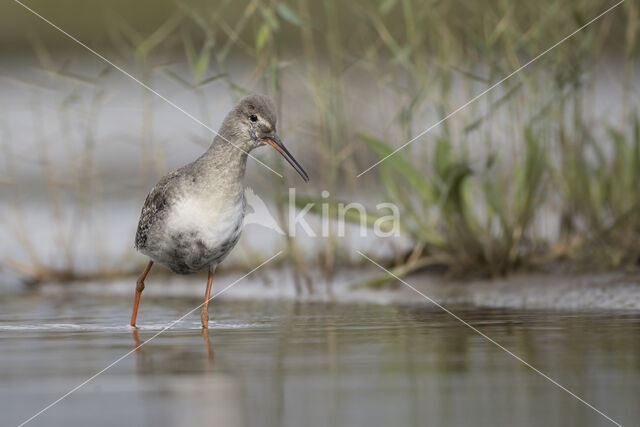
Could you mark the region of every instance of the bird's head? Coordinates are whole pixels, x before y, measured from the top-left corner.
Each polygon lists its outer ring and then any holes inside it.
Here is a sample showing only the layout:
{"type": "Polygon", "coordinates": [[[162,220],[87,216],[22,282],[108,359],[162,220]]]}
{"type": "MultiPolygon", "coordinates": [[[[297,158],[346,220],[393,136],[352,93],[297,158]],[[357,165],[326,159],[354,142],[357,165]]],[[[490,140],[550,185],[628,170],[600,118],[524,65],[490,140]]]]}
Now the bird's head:
{"type": "Polygon", "coordinates": [[[289,151],[285,147],[278,135],[276,129],[277,120],[275,103],[268,97],[262,95],[254,94],[242,99],[230,113],[223,125],[226,130],[225,134],[232,137],[237,141],[243,141],[243,145],[239,147],[248,151],[264,145],[269,145],[279,152],[287,161],[302,177],[306,181],[310,180],[307,174],[289,151]]]}

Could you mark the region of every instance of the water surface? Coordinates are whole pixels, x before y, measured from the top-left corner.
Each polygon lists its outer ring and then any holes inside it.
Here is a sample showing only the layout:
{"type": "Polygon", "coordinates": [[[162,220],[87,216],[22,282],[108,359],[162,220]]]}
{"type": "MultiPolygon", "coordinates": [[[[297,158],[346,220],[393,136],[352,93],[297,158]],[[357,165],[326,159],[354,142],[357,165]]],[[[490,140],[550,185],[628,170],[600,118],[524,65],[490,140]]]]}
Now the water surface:
{"type": "MultiPolygon", "coordinates": [[[[201,335],[198,312],[152,340],[28,424],[34,426],[136,425],[147,426],[200,425],[241,426],[381,426],[614,425],[444,312],[426,303],[410,306],[310,303],[274,301],[228,301],[214,300],[209,336],[201,335]]],[[[55,296],[34,292],[2,298],[0,307],[0,425],[15,426],[102,369],[200,303],[191,298],[143,298],[137,338],[127,324],[131,300],[117,296],[76,295],[67,291],[55,296]]],[[[640,416],[640,314],[489,310],[469,307],[452,307],[461,317],[625,426],[637,424],[640,416]]]]}

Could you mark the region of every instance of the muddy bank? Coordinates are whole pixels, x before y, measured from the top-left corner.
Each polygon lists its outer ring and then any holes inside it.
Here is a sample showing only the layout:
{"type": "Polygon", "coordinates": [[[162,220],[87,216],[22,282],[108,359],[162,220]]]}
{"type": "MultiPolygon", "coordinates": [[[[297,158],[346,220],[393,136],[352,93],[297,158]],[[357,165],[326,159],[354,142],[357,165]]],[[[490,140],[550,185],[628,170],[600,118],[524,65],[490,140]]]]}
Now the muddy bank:
{"type": "MultiPolygon", "coordinates": [[[[438,303],[445,305],[468,305],[482,307],[520,309],[591,310],[640,310],[640,274],[607,273],[594,275],[521,275],[499,280],[450,281],[434,275],[420,274],[407,277],[405,281],[438,303]]],[[[329,282],[319,274],[313,275],[311,293],[305,286],[301,293],[297,293],[290,270],[285,269],[260,271],[243,279],[240,273],[217,274],[214,284],[214,293],[219,292],[218,298],[244,300],[274,299],[346,303],[405,304],[431,304],[428,300],[407,286],[398,282],[380,290],[355,288],[353,284],[377,273],[371,270],[351,270],[340,273],[329,282]]],[[[149,275],[144,295],[148,298],[156,297],[201,298],[204,292],[205,276],[157,276],[149,275]]],[[[134,292],[135,278],[107,281],[94,281],[67,284],[51,283],[42,285],[41,290],[44,294],[63,292],[70,289],[74,292],[129,296],[134,292]]]]}
{"type": "Polygon", "coordinates": [[[572,276],[539,274],[518,276],[507,279],[488,281],[473,281],[469,283],[427,283],[424,289],[446,302],[463,302],[482,307],[536,309],[577,310],[640,310],[640,275],[630,275],[619,273],[572,276]]]}

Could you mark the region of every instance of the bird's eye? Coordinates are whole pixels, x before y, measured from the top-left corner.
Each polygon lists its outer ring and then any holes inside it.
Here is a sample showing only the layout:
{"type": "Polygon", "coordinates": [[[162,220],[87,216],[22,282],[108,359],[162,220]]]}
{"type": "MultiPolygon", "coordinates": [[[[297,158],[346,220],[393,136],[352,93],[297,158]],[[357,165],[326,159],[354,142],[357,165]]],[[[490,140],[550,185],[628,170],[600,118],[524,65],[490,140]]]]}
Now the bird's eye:
{"type": "Polygon", "coordinates": [[[252,122],[257,122],[258,120],[258,119],[257,115],[253,114],[252,113],[249,117],[252,122]]]}

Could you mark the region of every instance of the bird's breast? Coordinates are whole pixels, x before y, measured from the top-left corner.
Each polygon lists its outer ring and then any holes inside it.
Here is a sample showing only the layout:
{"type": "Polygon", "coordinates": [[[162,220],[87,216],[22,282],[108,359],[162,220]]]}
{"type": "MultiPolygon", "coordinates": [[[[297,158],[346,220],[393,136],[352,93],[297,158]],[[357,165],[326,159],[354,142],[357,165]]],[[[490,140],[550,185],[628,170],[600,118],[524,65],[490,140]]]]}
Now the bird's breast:
{"type": "Polygon", "coordinates": [[[241,197],[232,199],[221,197],[209,196],[211,197],[184,197],[179,199],[172,208],[168,216],[167,227],[169,232],[193,236],[209,248],[214,248],[230,240],[236,240],[239,235],[244,215],[244,203],[241,197]]]}

